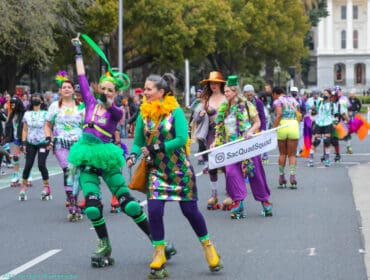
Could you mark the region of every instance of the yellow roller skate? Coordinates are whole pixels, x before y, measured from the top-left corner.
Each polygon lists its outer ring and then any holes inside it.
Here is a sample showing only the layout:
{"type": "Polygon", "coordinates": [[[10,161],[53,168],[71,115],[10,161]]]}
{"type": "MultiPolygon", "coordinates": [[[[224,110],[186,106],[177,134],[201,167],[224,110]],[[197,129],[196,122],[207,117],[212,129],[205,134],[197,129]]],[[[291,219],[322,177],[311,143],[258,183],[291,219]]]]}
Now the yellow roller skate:
{"type": "Polygon", "coordinates": [[[165,245],[156,245],[153,257],[153,261],[150,264],[150,268],[151,270],[147,277],[150,279],[161,279],[165,278],[169,276],[169,274],[166,268],[165,267],[166,262],[165,249],[165,245]]]}
{"type": "Polygon", "coordinates": [[[209,239],[207,240],[202,241],[202,245],[205,255],[207,261],[211,272],[215,272],[219,271],[224,268],[222,261],[217,253],[215,248],[209,239]]]}

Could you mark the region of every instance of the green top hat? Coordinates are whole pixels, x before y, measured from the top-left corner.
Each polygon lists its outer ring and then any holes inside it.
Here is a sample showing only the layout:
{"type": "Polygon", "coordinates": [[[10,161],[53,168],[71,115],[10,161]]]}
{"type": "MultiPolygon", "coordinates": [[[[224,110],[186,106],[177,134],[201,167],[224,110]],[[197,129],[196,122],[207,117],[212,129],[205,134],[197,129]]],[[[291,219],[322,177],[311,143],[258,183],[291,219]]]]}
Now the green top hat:
{"type": "Polygon", "coordinates": [[[234,75],[229,76],[227,78],[226,85],[229,86],[237,86],[239,85],[238,80],[238,76],[234,75]]]}

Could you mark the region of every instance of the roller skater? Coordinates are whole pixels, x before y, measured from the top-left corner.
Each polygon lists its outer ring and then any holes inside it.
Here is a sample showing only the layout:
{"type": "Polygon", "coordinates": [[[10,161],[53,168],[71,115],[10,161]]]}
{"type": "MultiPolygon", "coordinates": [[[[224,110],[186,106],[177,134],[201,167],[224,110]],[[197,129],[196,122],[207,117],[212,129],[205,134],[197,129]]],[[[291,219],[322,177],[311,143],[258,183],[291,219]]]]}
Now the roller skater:
{"type": "Polygon", "coordinates": [[[59,90],[60,99],[52,103],[49,107],[46,121],[45,130],[47,137],[50,141],[48,149],[53,151],[59,165],[63,171],[63,184],[66,200],[65,204],[68,210],[67,217],[68,221],[76,221],[82,218],[81,209],[78,205],[78,198],[79,188],[76,189],[76,194],[73,194],[73,181],[70,175],[72,172],[73,167],[69,168],[67,158],[71,147],[82,134],[82,130],[84,114],[84,108],[81,107],[80,101],[76,98],[74,98],[75,90],[74,82],[70,81],[66,71],[60,70],[55,77],[55,80],[59,90]]]}
{"type": "MultiPolygon", "coordinates": [[[[84,119],[83,132],[79,140],[70,147],[68,158],[69,163],[73,166],[72,170],[79,172],[78,182],[81,188],[85,198],[84,212],[90,221],[99,239],[98,250],[91,256],[91,264],[96,267],[101,267],[105,265],[113,265],[114,261],[111,257],[111,247],[101,201],[101,192],[100,177],[104,180],[109,190],[117,199],[122,212],[131,218],[144,234],[152,241],[152,236],[147,217],[138,201],[131,195],[121,171],[124,164],[124,159],[121,148],[114,144],[112,140],[118,123],[122,117],[123,112],[114,102],[119,90],[126,90],[129,86],[129,79],[126,74],[113,72],[102,76],[99,81],[99,93],[96,97],[91,93],[85,73],[80,41],[77,36],[72,42],[76,52],[76,66],[82,98],[85,104],[86,112],[84,119]]],[[[172,256],[177,253],[173,246],[169,250],[169,255],[172,256]]],[[[76,176],[70,176],[76,180],[76,176]]]]}
{"type": "Polygon", "coordinates": [[[288,161],[291,180],[293,174],[295,178],[297,162],[297,149],[300,136],[300,123],[302,115],[300,108],[300,104],[294,96],[293,93],[299,92],[297,88],[292,89],[292,95],[286,94],[281,87],[273,87],[273,105],[276,115],[273,126],[275,129],[281,125],[288,125],[285,127],[277,130],[277,134],[279,153],[278,165],[279,171],[279,188],[286,187],[286,179],[280,175],[285,175],[285,167],[288,161]]]}
{"type": "Polygon", "coordinates": [[[111,201],[111,211],[109,212],[114,213],[119,213],[121,209],[120,208],[119,202],[115,196],[113,194],[111,201]]]}
{"type": "Polygon", "coordinates": [[[165,267],[166,262],[165,247],[164,245],[156,245],[155,248],[152,262],[150,264],[150,273],[148,274],[148,278],[151,279],[161,279],[165,278],[169,276],[169,274],[166,268],[165,267]]]}
{"type": "Polygon", "coordinates": [[[208,199],[207,206],[207,210],[217,210],[221,208],[220,204],[218,203],[218,199],[217,190],[212,190],[212,194],[210,198],[208,199]]]}
{"type": "Polygon", "coordinates": [[[109,266],[114,264],[114,260],[111,256],[112,249],[108,238],[103,238],[98,240],[98,246],[96,251],[92,254],[91,259],[91,265],[94,267],[102,267],[109,266]]]}
{"type": "Polygon", "coordinates": [[[279,177],[279,182],[278,187],[279,189],[286,188],[287,186],[287,181],[286,181],[284,173],[282,174],[280,174],[279,177]]]}
{"type": "Polygon", "coordinates": [[[272,210],[272,205],[269,201],[265,201],[260,204],[262,204],[262,208],[263,208],[261,212],[261,215],[267,217],[271,216],[273,215],[272,210]]]}
{"type": "MultiPolygon", "coordinates": [[[[149,265],[150,271],[147,278],[155,278],[166,276],[166,271],[157,271],[165,268],[166,260],[163,247],[166,243],[164,234],[165,230],[163,220],[165,204],[172,201],[178,202],[184,217],[186,217],[200,242],[209,243],[210,239],[204,218],[198,207],[197,201],[198,197],[195,173],[188,156],[187,142],[188,138],[187,120],[183,111],[176,100],[174,91],[176,78],[171,74],[167,73],[162,76],[156,75],[151,75],[146,78],[144,90],[144,98],[138,115],[131,154],[127,161],[127,166],[131,168],[142,153],[144,157],[150,156],[152,162],[146,175],[149,179],[147,186],[147,192],[148,212],[153,244],[155,248],[153,262],[149,265]],[[157,131],[157,137],[150,137],[147,129],[157,131]],[[154,175],[149,176],[149,172],[154,175]]],[[[213,249],[209,264],[214,271],[221,269],[220,260],[212,257],[218,253],[213,249]]]]}
{"type": "Polygon", "coordinates": [[[13,156],[12,161],[13,159],[13,176],[11,180],[11,187],[15,187],[20,185],[19,161],[21,154],[22,141],[23,123],[24,123],[23,119],[26,109],[23,103],[18,96],[13,96],[10,101],[11,112],[6,122],[5,127],[5,143],[13,143],[13,153],[12,151],[13,156]]]}
{"type": "Polygon", "coordinates": [[[246,218],[246,214],[244,214],[244,208],[243,201],[236,201],[231,205],[230,210],[230,217],[233,219],[239,219],[246,218]]]}

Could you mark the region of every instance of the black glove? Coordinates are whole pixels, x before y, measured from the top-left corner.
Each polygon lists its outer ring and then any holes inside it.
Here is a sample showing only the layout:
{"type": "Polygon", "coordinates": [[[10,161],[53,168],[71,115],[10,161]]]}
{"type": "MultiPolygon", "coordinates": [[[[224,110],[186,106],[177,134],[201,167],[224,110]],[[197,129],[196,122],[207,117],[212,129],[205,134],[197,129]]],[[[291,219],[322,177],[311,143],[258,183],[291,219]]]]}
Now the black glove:
{"type": "Polygon", "coordinates": [[[100,100],[104,105],[107,101],[107,98],[105,94],[103,93],[99,93],[101,94],[97,94],[97,99],[100,100]]]}
{"type": "Polygon", "coordinates": [[[81,56],[82,54],[82,44],[78,37],[73,39],[72,38],[72,43],[75,53],[76,56],[81,56]]]}
{"type": "Polygon", "coordinates": [[[137,155],[135,153],[131,153],[127,159],[128,161],[130,159],[132,161],[133,165],[135,165],[137,160],[137,155]]]}
{"type": "Polygon", "coordinates": [[[159,143],[161,144],[152,144],[148,146],[147,147],[148,151],[149,149],[150,154],[154,155],[160,152],[165,152],[165,148],[163,143],[159,143]]]}
{"type": "Polygon", "coordinates": [[[45,144],[46,146],[53,145],[53,143],[50,136],[48,137],[46,137],[45,144]]]}

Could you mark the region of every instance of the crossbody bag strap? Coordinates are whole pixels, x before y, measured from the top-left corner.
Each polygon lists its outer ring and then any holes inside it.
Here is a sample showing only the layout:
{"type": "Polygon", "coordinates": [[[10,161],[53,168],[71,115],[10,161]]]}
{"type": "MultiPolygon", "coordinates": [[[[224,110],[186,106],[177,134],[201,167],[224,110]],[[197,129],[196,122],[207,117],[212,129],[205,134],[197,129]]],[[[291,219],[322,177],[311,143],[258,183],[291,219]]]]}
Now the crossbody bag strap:
{"type": "Polygon", "coordinates": [[[154,136],[155,133],[157,129],[163,118],[162,115],[154,127],[151,133],[147,142],[148,145],[150,145],[154,136]]]}

